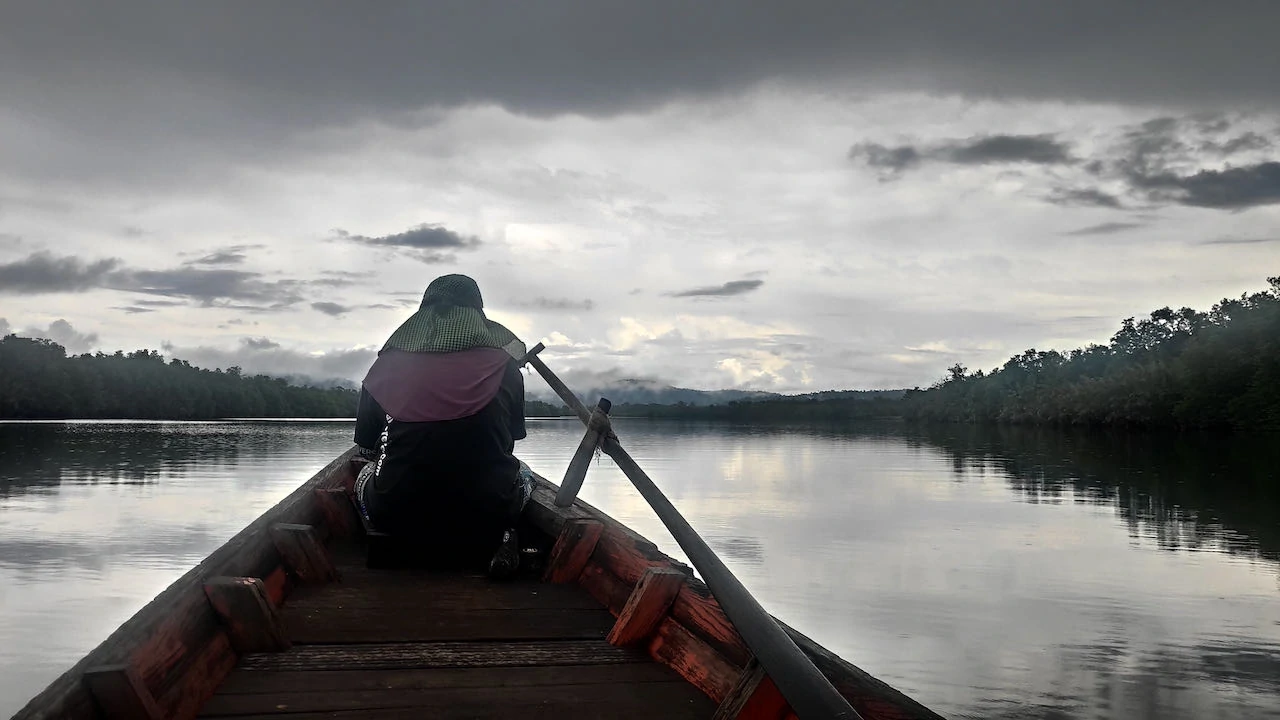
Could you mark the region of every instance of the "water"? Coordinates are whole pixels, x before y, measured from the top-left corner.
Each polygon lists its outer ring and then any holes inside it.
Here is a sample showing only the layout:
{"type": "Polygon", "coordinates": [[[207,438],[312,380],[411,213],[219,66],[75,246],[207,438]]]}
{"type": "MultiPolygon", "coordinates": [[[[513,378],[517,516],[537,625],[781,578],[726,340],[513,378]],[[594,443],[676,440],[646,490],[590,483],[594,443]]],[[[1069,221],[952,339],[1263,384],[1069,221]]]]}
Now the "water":
{"type": "MultiPolygon", "coordinates": [[[[773,430],[621,420],[617,429],[631,452],[766,608],[829,648],[951,718],[1280,718],[1280,443],[1273,437],[1121,436],[950,428],[928,432],[773,430]]],[[[349,445],[349,422],[0,424],[0,717],[13,712],[158,592],[349,445]]],[[[681,557],[679,549],[615,466],[603,457],[589,472],[582,497],[681,557]]],[[[576,421],[532,421],[518,451],[537,471],[560,477],[582,433],[576,421]]]]}

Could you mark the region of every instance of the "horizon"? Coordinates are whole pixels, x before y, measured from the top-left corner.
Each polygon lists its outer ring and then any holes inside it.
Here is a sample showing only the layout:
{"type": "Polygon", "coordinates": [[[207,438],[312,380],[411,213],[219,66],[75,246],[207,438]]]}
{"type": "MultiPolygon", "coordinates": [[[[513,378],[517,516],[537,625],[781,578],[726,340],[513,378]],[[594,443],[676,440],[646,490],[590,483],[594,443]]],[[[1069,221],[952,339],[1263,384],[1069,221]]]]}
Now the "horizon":
{"type": "Polygon", "coordinates": [[[830,389],[888,390],[930,386],[953,364],[990,369],[1027,348],[1068,349],[1107,341],[1122,321],[1164,306],[1198,308],[1263,287],[1280,248],[1280,98],[1273,90],[1280,62],[1267,31],[1280,21],[1280,6],[1258,2],[1166,3],[1155,16],[1138,3],[1083,2],[1052,9],[1019,3],[922,7],[737,4],[732,13],[665,3],[621,7],[557,0],[528,9],[476,2],[450,13],[411,4],[372,7],[316,4],[305,13],[235,2],[206,6],[84,3],[74,14],[39,5],[0,9],[0,295],[0,330],[49,337],[73,352],[149,347],[198,365],[324,379],[361,377],[388,334],[409,315],[432,277],[458,271],[478,280],[490,315],[530,344],[545,342],[548,360],[573,387],[631,378],[682,388],[804,394],[830,389]]]}

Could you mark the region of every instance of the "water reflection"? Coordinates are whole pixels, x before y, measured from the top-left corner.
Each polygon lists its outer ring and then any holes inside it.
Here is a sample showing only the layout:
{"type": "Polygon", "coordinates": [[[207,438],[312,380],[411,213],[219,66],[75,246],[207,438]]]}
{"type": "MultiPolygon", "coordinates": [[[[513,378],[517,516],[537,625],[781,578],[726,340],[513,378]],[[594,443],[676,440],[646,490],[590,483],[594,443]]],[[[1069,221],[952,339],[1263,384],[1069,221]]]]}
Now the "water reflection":
{"type": "MultiPolygon", "coordinates": [[[[620,420],[615,424],[629,451],[767,608],[838,653],[952,718],[1280,718],[1280,501],[1276,479],[1280,448],[1268,438],[1093,434],[954,427],[769,429],[620,420]]],[[[96,424],[0,425],[0,717],[13,710],[175,578],[350,444],[350,424],[259,423],[96,424]]],[[[680,556],[679,550],[640,496],[606,456],[590,469],[582,497],[680,556]]],[[[583,431],[577,421],[532,421],[518,451],[536,470],[554,479],[561,477],[583,431]]]]}
{"type": "Polygon", "coordinates": [[[957,478],[973,472],[999,472],[1024,501],[1038,503],[1072,501],[1108,506],[1124,519],[1133,536],[1153,540],[1161,548],[1171,550],[1218,550],[1280,560],[1280,437],[1265,435],[1110,433],[1017,428],[983,428],[964,426],[941,426],[914,431],[914,437],[948,454],[957,478]]]}

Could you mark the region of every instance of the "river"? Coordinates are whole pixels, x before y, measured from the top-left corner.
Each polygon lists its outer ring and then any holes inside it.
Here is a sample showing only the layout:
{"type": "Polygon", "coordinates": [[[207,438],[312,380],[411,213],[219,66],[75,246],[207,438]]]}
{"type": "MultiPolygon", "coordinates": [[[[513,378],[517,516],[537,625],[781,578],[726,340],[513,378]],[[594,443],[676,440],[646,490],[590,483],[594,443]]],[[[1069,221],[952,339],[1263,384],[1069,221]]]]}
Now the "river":
{"type": "MultiPolygon", "coordinates": [[[[928,430],[778,430],[621,419],[615,423],[624,444],[767,609],[837,653],[950,718],[1280,718],[1280,437],[1121,435],[951,427],[928,430]]],[[[350,422],[243,422],[202,423],[0,423],[0,718],[11,714],[163,588],[350,445],[350,422]]],[[[611,461],[603,456],[589,471],[582,497],[680,556],[679,549],[611,461]]],[[[517,451],[536,471],[558,480],[582,434],[577,420],[533,420],[517,451]]]]}

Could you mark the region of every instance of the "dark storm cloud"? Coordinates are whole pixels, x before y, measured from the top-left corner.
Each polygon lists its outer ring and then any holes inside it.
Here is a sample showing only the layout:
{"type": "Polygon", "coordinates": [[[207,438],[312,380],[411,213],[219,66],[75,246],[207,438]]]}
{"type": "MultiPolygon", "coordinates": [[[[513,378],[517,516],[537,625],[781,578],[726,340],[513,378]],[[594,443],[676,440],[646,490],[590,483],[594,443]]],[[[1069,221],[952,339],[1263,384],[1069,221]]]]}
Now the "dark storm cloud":
{"type": "Polygon", "coordinates": [[[1066,4],[994,0],[980,3],[764,2],[721,4],[595,2],[568,0],[514,4],[492,0],[457,4],[312,2],[304,13],[289,5],[242,1],[212,3],[25,3],[8,6],[0,23],[0,66],[48,81],[73,78],[85,82],[147,76],[228,89],[231,97],[288,117],[305,108],[314,120],[370,108],[378,111],[492,101],[535,114],[568,111],[610,112],[669,99],[737,89],[758,81],[850,77],[871,88],[938,90],[984,96],[1198,104],[1275,104],[1274,77],[1280,73],[1272,30],[1280,23],[1280,7],[1267,0],[1240,0],[1209,4],[1188,0],[1163,1],[1155,13],[1147,3],[1091,0],[1066,4]]]}
{"type": "Polygon", "coordinates": [[[370,246],[408,251],[416,259],[425,263],[450,263],[456,258],[448,251],[476,249],[481,243],[477,237],[463,235],[436,224],[422,224],[404,232],[389,235],[373,237],[352,234],[344,230],[339,229],[334,232],[338,239],[351,241],[370,246]]]}
{"type": "Polygon", "coordinates": [[[730,281],[718,286],[700,287],[673,293],[670,294],[674,297],[719,297],[740,295],[755,291],[763,285],[765,281],[758,279],[730,281]]]}
{"type": "Polygon", "coordinates": [[[899,173],[920,163],[922,158],[921,153],[916,147],[908,145],[890,147],[876,143],[861,143],[852,146],[848,154],[850,159],[863,159],[868,166],[888,171],[892,173],[899,173]]]}
{"type": "Polygon", "coordinates": [[[350,307],[327,301],[311,302],[311,307],[318,311],[331,316],[339,316],[350,311],[350,307]]]}
{"type": "Polygon", "coordinates": [[[959,164],[1025,163],[1042,164],[1063,164],[1073,162],[1068,145],[1055,139],[1051,134],[1039,135],[997,135],[972,138],[966,141],[952,142],[937,149],[934,154],[940,159],[959,164]]]}
{"type": "Polygon", "coordinates": [[[1251,131],[1222,142],[1206,141],[1201,146],[1202,150],[1224,155],[1234,154],[1239,152],[1271,149],[1273,144],[1270,139],[1256,132],[1251,131]]]}
{"type": "Polygon", "coordinates": [[[1138,228],[1143,227],[1143,223],[1115,222],[1108,222],[1100,224],[1086,227],[1063,233],[1064,235],[1073,236],[1106,235],[1119,233],[1138,228]]]}
{"type": "MultiPolygon", "coordinates": [[[[212,270],[184,267],[167,270],[128,270],[115,273],[110,276],[109,288],[163,296],[189,298],[206,305],[231,301],[269,308],[280,308],[295,304],[303,299],[298,292],[299,282],[289,280],[269,281],[261,279],[260,273],[235,270],[216,269],[212,270]]],[[[241,309],[256,309],[241,305],[241,309]]]]}
{"type": "Polygon", "coordinates": [[[1152,174],[1131,173],[1131,181],[1136,188],[1146,191],[1153,200],[1171,201],[1185,205],[1221,209],[1238,209],[1280,203],[1280,162],[1271,161],[1224,170],[1204,170],[1191,174],[1183,175],[1172,172],[1164,172],[1152,174]]]}
{"type": "Polygon", "coordinates": [[[107,278],[121,264],[118,259],[110,258],[87,262],[73,256],[57,257],[47,252],[36,252],[23,259],[0,265],[0,293],[19,294],[31,294],[65,292],[78,292],[101,286],[107,278]]]}
{"type": "Polygon", "coordinates": [[[594,308],[594,302],[589,299],[576,300],[561,298],[538,297],[530,301],[521,305],[523,306],[543,310],[555,311],[574,310],[581,310],[588,311],[594,308]]]}
{"type": "Polygon", "coordinates": [[[959,140],[950,140],[925,146],[905,145],[891,147],[872,142],[860,143],[852,146],[848,154],[850,159],[863,161],[868,166],[896,174],[927,161],[969,165],[1025,163],[1047,165],[1075,163],[1068,144],[1055,139],[1052,134],[1037,135],[988,135],[959,140]]]}
{"type": "MultiPolygon", "coordinates": [[[[187,266],[164,270],[149,270],[124,267],[118,259],[110,258],[86,261],[74,256],[57,257],[47,252],[39,252],[17,261],[0,265],[0,293],[29,294],[88,291],[94,289],[108,289],[195,300],[205,305],[233,301],[275,308],[285,307],[303,300],[298,292],[299,282],[291,280],[263,280],[258,273],[237,270],[196,268],[187,266]]],[[[170,304],[180,304],[171,299],[170,304]]],[[[137,301],[141,305],[148,301],[137,301]]]]}
{"type": "Polygon", "coordinates": [[[1058,188],[1046,199],[1051,203],[1066,206],[1089,206],[1119,209],[1123,207],[1118,197],[1113,194],[1090,188],[1082,189],[1074,189],[1058,188]]]}

